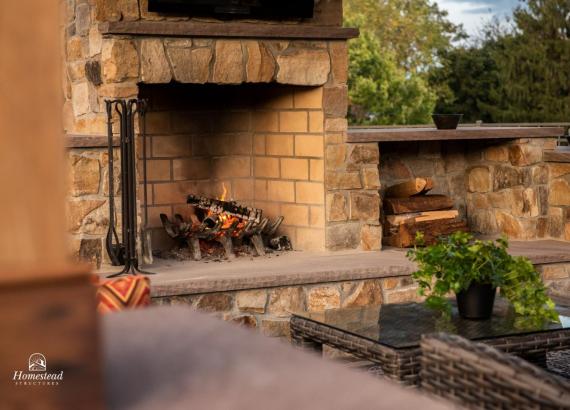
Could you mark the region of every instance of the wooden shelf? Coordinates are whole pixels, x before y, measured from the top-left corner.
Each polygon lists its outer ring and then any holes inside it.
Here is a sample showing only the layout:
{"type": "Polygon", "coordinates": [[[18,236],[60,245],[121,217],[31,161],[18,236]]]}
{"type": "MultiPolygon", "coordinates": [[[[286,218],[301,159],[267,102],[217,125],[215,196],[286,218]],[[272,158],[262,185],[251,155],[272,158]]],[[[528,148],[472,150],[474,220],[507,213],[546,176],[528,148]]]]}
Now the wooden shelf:
{"type": "Polygon", "coordinates": [[[137,21],[133,22],[106,22],[99,25],[100,32],[105,35],[159,36],[224,38],[254,38],[277,39],[302,39],[325,40],[345,40],[358,37],[360,31],[356,28],[348,28],[310,25],[288,24],[231,23],[233,22],[212,23],[189,21],[172,22],[168,21],[137,21]]]}
{"type": "Polygon", "coordinates": [[[480,127],[463,127],[453,130],[438,130],[435,128],[383,128],[351,127],[348,131],[347,142],[374,142],[407,141],[450,140],[472,140],[495,139],[535,138],[548,137],[557,137],[564,134],[564,127],[499,127],[484,126],[480,127]]]}

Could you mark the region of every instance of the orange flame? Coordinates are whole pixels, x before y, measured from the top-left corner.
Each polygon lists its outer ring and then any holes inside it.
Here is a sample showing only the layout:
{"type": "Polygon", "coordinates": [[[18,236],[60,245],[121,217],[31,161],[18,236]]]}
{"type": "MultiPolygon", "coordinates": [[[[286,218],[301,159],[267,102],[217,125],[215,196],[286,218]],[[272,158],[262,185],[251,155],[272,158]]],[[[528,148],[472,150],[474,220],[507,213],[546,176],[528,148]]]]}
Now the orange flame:
{"type": "MultiPolygon", "coordinates": [[[[229,229],[237,220],[238,224],[235,231],[233,232],[232,236],[236,237],[239,236],[240,231],[245,227],[247,221],[244,221],[239,218],[232,216],[228,215],[228,214],[224,212],[217,215],[218,219],[222,222],[222,232],[218,235],[226,235],[223,231],[225,229],[229,229]]],[[[228,192],[227,188],[223,182],[222,187],[223,191],[221,196],[218,199],[225,202],[228,192]]],[[[212,216],[214,212],[209,211],[207,216],[212,216]]]]}
{"type": "Polygon", "coordinates": [[[225,185],[225,183],[222,184],[223,192],[220,198],[218,198],[222,201],[225,201],[227,194],[227,189],[225,185]]]}

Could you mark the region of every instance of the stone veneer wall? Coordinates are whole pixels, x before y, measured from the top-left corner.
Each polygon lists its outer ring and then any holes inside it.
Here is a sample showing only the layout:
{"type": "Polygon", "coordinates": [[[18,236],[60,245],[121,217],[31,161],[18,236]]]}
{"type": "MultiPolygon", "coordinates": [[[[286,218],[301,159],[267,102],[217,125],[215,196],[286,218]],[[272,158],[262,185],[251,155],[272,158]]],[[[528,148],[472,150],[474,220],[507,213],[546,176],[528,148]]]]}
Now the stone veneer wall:
{"type": "Polygon", "coordinates": [[[552,238],[562,240],[570,240],[570,164],[547,163],[543,161],[543,153],[545,149],[553,149],[556,144],[556,138],[533,138],[516,140],[490,145],[471,154],[466,182],[467,193],[467,213],[471,227],[478,232],[489,234],[505,233],[512,239],[531,239],[552,238]]]}
{"type": "MultiPolygon", "coordinates": [[[[106,149],[70,149],[67,154],[67,171],[69,191],[69,198],[67,202],[67,211],[68,227],[71,237],[71,253],[84,262],[90,263],[95,267],[100,267],[103,261],[107,261],[103,241],[109,225],[108,210],[108,197],[109,193],[108,174],[108,154],[106,149]]],[[[119,181],[118,177],[119,169],[115,163],[115,187],[118,195],[119,181]]],[[[114,160],[118,161],[118,153],[115,149],[114,160]]],[[[120,201],[116,201],[118,209],[120,213],[120,201]]],[[[120,222],[118,228],[120,234],[120,222]]]]}
{"type": "Polygon", "coordinates": [[[374,143],[364,144],[354,144],[344,142],[346,134],[346,121],[333,119],[327,122],[325,137],[326,151],[326,163],[325,179],[327,220],[326,247],[333,250],[344,249],[381,250],[382,229],[380,223],[380,212],[381,204],[379,190],[380,186],[379,169],[379,153],[378,144],[374,143]]]}
{"type": "MultiPolygon", "coordinates": [[[[63,77],[65,130],[70,134],[106,135],[106,122],[104,104],[104,98],[129,98],[138,96],[138,83],[161,84],[173,81],[181,83],[206,83],[227,84],[276,82],[282,84],[317,86],[327,84],[327,86],[346,84],[345,76],[347,60],[345,41],[328,41],[232,40],[200,38],[179,38],[118,35],[103,36],[99,30],[99,23],[122,21],[165,21],[176,22],[192,19],[176,16],[172,17],[146,11],[148,4],[147,0],[64,0],[62,4],[63,14],[63,37],[65,44],[65,73],[63,77]]],[[[317,0],[315,18],[289,22],[291,24],[310,24],[328,26],[342,26],[342,0],[317,0]]],[[[250,23],[269,25],[273,23],[262,21],[250,21],[250,23]]],[[[335,94],[343,96],[343,89],[338,89],[335,94]]],[[[201,22],[213,20],[200,18],[201,22]]]]}
{"type": "Polygon", "coordinates": [[[319,311],[332,308],[366,306],[419,300],[416,287],[409,276],[389,278],[294,286],[225,292],[153,298],[153,305],[188,305],[200,311],[211,313],[225,320],[258,329],[267,336],[289,337],[289,321],[292,311],[319,311]]]}
{"type": "MultiPolygon", "coordinates": [[[[256,328],[267,336],[288,338],[290,334],[289,321],[292,311],[319,311],[335,308],[379,305],[385,303],[400,303],[422,301],[417,292],[417,287],[409,275],[395,277],[294,286],[176,296],[156,297],[152,299],[154,305],[187,305],[201,311],[210,313],[225,320],[252,328],[256,328]]],[[[551,295],[567,297],[570,292],[570,263],[538,265],[537,267],[551,295]]]]}

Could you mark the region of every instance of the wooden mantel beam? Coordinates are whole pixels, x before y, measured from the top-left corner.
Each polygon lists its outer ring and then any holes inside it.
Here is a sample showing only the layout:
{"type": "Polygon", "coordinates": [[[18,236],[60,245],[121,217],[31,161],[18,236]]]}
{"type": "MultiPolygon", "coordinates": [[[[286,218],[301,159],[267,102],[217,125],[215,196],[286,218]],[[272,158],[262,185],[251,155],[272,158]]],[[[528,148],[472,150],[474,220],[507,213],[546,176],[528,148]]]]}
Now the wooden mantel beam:
{"type": "Polygon", "coordinates": [[[292,24],[277,24],[241,23],[231,22],[215,23],[188,21],[177,22],[169,21],[122,21],[120,22],[106,22],[99,25],[100,32],[104,35],[162,36],[177,37],[238,38],[283,39],[337,40],[346,40],[357,37],[360,31],[356,28],[350,28],[292,24]]]}

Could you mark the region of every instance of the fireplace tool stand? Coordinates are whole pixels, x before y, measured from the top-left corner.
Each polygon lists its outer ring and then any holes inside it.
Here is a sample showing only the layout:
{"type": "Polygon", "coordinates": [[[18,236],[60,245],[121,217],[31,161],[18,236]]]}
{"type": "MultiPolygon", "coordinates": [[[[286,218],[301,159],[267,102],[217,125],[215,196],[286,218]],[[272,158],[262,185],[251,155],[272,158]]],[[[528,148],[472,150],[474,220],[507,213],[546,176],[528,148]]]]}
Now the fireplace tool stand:
{"type": "MultiPolygon", "coordinates": [[[[122,100],[106,100],[106,106],[108,121],[108,144],[109,168],[108,172],[109,182],[109,227],[106,239],[106,248],[113,266],[124,265],[123,271],[107,276],[111,278],[126,274],[154,274],[140,269],[138,260],[136,239],[137,231],[137,206],[136,153],[134,123],[136,113],[141,118],[142,155],[143,167],[144,223],[145,231],[148,221],[146,159],[146,131],[145,127],[146,101],[138,99],[122,100]],[[122,240],[119,240],[116,227],[115,186],[114,176],[113,135],[112,122],[113,112],[118,113],[120,128],[120,158],[121,216],[122,240]]],[[[148,238],[142,237],[143,242],[148,238]]]]}

